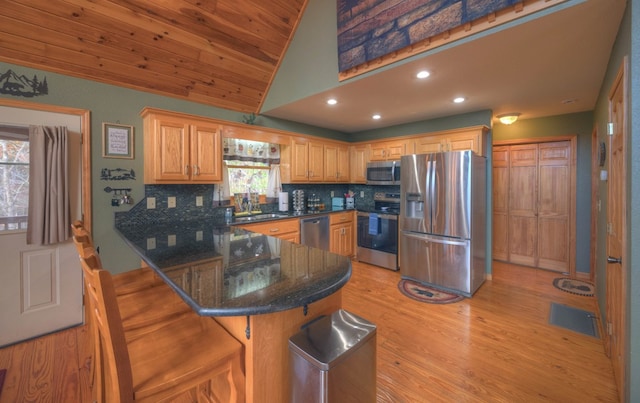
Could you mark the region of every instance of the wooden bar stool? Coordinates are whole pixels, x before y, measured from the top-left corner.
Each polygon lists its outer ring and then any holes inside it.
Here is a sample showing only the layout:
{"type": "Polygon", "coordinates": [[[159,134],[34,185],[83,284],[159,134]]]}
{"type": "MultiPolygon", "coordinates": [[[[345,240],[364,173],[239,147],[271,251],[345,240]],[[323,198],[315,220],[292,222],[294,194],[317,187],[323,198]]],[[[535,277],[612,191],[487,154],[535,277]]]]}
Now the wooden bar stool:
{"type": "MultiPolygon", "coordinates": [[[[117,295],[122,295],[142,289],[164,284],[164,282],[148,267],[143,266],[126,272],[117,274],[113,276],[113,280],[117,295]]],[[[90,248],[95,249],[91,235],[86,229],[82,221],[76,219],[71,226],[74,242],[78,250],[79,255],[83,256],[86,248],[90,248]]]]}
{"type": "Polygon", "coordinates": [[[99,266],[96,254],[90,253],[85,257],[80,258],[85,280],[85,287],[90,303],[92,322],[96,324],[96,331],[92,332],[97,350],[96,355],[101,355],[100,364],[97,373],[97,397],[99,402],[157,402],[187,395],[196,401],[244,402],[243,346],[212,318],[200,317],[194,311],[183,314],[149,332],[131,340],[125,337],[118,300],[110,273],[99,266]]]}

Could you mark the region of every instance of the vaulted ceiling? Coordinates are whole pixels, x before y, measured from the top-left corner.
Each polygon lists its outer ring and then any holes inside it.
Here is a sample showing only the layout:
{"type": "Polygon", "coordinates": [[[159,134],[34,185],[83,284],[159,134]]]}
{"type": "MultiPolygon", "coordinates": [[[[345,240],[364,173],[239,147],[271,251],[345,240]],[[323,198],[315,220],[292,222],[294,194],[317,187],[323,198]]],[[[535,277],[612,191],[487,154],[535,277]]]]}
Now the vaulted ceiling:
{"type": "Polygon", "coordinates": [[[241,112],[258,112],[264,97],[305,7],[306,0],[76,0],[4,0],[0,6],[0,60],[8,62],[211,105],[241,112]]]}

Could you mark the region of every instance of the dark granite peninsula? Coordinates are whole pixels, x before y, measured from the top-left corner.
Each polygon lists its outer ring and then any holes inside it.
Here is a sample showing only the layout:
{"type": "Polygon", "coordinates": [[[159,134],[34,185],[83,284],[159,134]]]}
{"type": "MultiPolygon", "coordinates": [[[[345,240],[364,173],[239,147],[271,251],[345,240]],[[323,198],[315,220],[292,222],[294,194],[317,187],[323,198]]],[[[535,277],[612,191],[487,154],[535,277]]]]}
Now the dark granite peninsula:
{"type": "Polygon", "coordinates": [[[116,228],[128,245],[199,314],[211,316],[245,345],[246,402],[289,402],[289,365],[287,339],[299,331],[301,326],[323,315],[329,315],[342,307],[342,286],[346,284],[351,274],[351,262],[347,257],[234,227],[228,227],[206,220],[185,221],[173,223],[143,223],[139,221],[117,220],[116,228]]]}

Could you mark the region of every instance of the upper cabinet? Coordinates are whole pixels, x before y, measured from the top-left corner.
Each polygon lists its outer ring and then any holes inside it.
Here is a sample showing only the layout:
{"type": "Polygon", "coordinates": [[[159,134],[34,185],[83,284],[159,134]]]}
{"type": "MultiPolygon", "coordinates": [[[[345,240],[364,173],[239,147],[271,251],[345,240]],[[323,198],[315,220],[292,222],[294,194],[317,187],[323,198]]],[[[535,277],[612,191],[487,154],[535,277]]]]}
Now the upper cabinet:
{"type": "Polygon", "coordinates": [[[282,183],[336,182],[349,182],[349,151],[348,146],[338,143],[316,141],[309,138],[301,137],[292,138],[289,146],[281,152],[282,163],[281,164],[282,183]]]}
{"type": "Polygon", "coordinates": [[[141,112],[144,122],[144,183],[149,184],[213,183],[222,181],[221,125],[206,120],[171,112],[146,108],[141,112]]]}
{"type": "Polygon", "coordinates": [[[486,153],[487,138],[488,128],[485,126],[477,126],[460,129],[458,129],[424,135],[415,139],[414,148],[417,154],[438,152],[451,151],[471,150],[483,157],[486,153]]]}
{"type": "Polygon", "coordinates": [[[372,143],[370,145],[370,161],[399,160],[402,156],[413,152],[407,145],[412,142],[405,139],[401,140],[383,141],[372,143]]]}
{"type": "Polygon", "coordinates": [[[327,182],[349,182],[350,174],[349,170],[350,168],[349,147],[347,145],[335,144],[325,144],[324,149],[324,168],[325,166],[324,179],[327,182]]]}
{"type": "Polygon", "coordinates": [[[366,144],[360,144],[356,145],[349,146],[350,158],[350,183],[366,183],[366,166],[369,161],[369,151],[370,147],[366,144]]]}

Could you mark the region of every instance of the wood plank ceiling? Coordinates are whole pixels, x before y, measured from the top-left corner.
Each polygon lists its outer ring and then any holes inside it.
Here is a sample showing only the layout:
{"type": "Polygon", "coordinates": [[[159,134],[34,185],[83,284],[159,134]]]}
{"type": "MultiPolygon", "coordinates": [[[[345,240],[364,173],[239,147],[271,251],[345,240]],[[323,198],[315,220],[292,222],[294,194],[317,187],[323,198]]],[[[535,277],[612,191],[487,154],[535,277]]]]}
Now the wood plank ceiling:
{"type": "Polygon", "coordinates": [[[0,9],[0,60],[7,62],[201,103],[245,113],[257,113],[305,8],[307,0],[36,0],[3,0],[0,9]]]}

